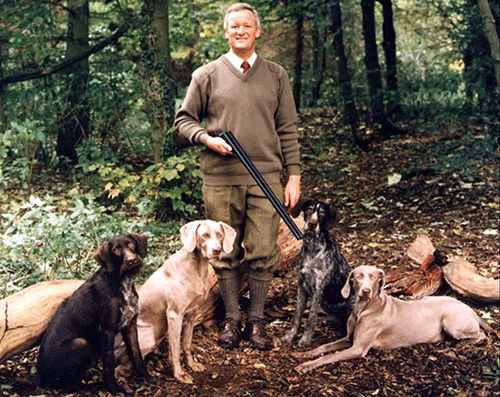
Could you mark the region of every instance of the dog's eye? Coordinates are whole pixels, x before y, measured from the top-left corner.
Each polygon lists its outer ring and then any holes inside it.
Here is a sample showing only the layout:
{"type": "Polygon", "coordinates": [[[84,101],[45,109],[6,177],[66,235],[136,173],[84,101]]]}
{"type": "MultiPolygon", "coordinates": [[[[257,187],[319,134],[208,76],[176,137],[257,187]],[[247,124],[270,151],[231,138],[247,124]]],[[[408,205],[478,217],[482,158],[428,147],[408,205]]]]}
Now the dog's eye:
{"type": "Polygon", "coordinates": [[[221,239],[223,238],[223,233],[219,232],[216,232],[216,238],[220,240],[221,239]]]}
{"type": "Polygon", "coordinates": [[[117,255],[118,257],[121,253],[121,247],[117,246],[112,249],[113,254],[117,255]]]}
{"type": "Polygon", "coordinates": [[[136,247],[134,243],[129,243],[127,246],[129,250],[135,253],[136,247]]]}

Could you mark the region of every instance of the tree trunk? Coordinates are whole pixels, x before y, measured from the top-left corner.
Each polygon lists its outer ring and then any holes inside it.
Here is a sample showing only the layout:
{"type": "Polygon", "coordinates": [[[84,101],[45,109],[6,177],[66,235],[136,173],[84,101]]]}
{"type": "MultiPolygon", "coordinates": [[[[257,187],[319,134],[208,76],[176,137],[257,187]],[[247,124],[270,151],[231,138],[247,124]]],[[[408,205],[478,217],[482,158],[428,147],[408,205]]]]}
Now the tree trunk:
{"type": "Polygon", "coordinates": [[[365,49],[365,58],[364,58],[369,88],[370,104],[374,123],[384,124],[385,118],[385,114],[383,100],[384,99],[382,81],[381,70],[378,58],[378,53],[376,39],[375,8],[374,10],[375,0],[361,0],[361,4],[363,19],[363,30],[365,49]]]}
{"type": "Polygon", "coordinates": [[[495,21],[493,15],[489,6],[488,0],[478,0],[480,10],[483,20],[487,37],[489,42],[495,70],[495,74],[497,83],[497,89],[500,89],[500,50],[499,39],[495,25],[495,21]]]}
{"type": "Polygon", "coordinates": [[[146,48],[144,53],[147,75],[147,105],[148,113],[152,119],[153,128],[152,135],[152,147],[154,160],[157,164],[163,160],[163,151],[164,137],[169,128],[173,125],[175,108],[175,93],[172,64],[170,52],[169,27],[169,0],[148,0],[147,3],[149,13],[151,20],[151,29],[146,40],[146,48]]]}
{"type": "Polygon", "coordinates": [[[312,41],[312,73],[313,77],[310,106],[316,106],[320,98],[320,89],[324,79],[324,74],[326,63],[326,53],[324,45],[326,38],[326,27],[321,33],[321,26],[319,17],[315,17],[313,20],[311,35],[312,41]]]}
{"type": "Polygon", "coordinates": [[[342,89],[342,94],[344,105],[344,123],[350,126],[353,137],[355,141],[363,150],[367,149],[366,144],[358,133],[359,120],[353,95],[345,51],[344,47],[343,38],[342,18],[340,2],[337,1],[332,4],[331,8],[333,39],[333,44],[334,46],[340,85],[342,89]]]}
{"type": "MultiPolygon", "coordinates": [[[[64,299],[68,298],[79,286],[83,284],[85,280],[55,280],[46,282],[38,283],[0,301],[0,363],[12,356],[35,346],[39,343],[39,338],[48,326],[51,319],[64,299]]],[[[287,269],[292,266],[300,250],[302,242],[294,238],[287,226],[281,220],[278,237],[278,242],[281,252],[280,268],[287,269]]],[[[203,322],[212,320],[219,301],[219,294],[217,278],[211,266],[209,266],[211,289],[203,310],[203,322]]],[[[242,280],[240,288],[240,294],[244,293],[247,288],[246,280],[242,280]]],[[[304,223],[302,218],[297,218],[296,223],[303,231],[304,223]]],[[[141,286],[137,286],[137,290],[140,291],[141,286]]]]}
{"type": "MultiPolygon", "coordinates": [[[[86,98],[87,86],[89,75],[89,67],[88,58],[85,58],[74,65],[69,80],[68,110],[59,123],[58,142],[57,140],[56,151],[59,157],[65,157],[74,162],[78,161],[77,160],[76,146],[80,141],[89,131],[89,108],[86,98]]],[[[68,59],[82,54],[89,50],[89,4],[88,0],[68,0],[68,27],[67,48],[66,55],[68,59]]]]}
{"type": "Polygon", "coordinates": [[[384,50],[386,62],[386,87],[388,99],[387,108],[387,114],[389,115],[401,112],[399,101],[398,89],[397,72],[396,39],[396,33],[394,27],[392,0],[377,0],[383,6],[383,41],[382,45],[384,50]]]}
{"type": "Polygon", "coordinates": [[[47,327],[52,317],[64,299],[68,298],[79,286],[83,284],[84,280],[58,280],[38,283],[0,301],[0,362],[16,354],[31,348],[37,344],[41,335],[47,327]]]}
{"type": "Polygon", "coordinates": [[[293,93],[295,101],[297,111],[299,111],[301,106],[301,98],[302,76],[302,69],[303,47],[303,36],[304,20],[302,14],[300,14],[295,17],[296,37],[295,62],[294,68],[294,72],[293,93]]]}

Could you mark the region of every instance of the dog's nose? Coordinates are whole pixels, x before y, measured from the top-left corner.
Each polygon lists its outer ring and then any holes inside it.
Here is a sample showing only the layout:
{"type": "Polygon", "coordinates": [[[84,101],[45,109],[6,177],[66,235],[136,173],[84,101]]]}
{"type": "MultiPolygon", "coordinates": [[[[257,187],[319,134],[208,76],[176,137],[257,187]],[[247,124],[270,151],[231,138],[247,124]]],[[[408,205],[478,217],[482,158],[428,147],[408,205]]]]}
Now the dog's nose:
{"type": "Polygon", "coordinates": [[[367,288],[363,288],[362,290],[361,288],[361,293],[366,296],[367,296],[371,293],[371,289],[367,288]]]}
{"type": "Polygon", "coordinates": [[[137,257],[135,256],[127,256],[125,260],[127,265],[130,266],[136,266],[137,264],[137,257]]]}
{"type": "Polygon", "coordinates": [[[212,250],[214,255],[217,256],[219,256],[220,255],[222,251],[221,248],[215,248],[212,250]]]}

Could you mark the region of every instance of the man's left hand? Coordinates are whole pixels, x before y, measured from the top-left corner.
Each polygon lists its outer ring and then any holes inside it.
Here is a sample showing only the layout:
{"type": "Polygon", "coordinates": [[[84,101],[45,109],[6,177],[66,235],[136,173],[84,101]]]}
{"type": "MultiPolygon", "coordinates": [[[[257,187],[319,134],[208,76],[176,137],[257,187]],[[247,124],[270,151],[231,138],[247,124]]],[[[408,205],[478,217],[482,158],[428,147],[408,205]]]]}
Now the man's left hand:
{"type": "Polygon", "coordinates": [[[298,175],[290,175],[287,183],[285,187],[284,198],[284,206],[290,211],[298,203],[300,196],[300,183],[301,177],[298,175]]]}

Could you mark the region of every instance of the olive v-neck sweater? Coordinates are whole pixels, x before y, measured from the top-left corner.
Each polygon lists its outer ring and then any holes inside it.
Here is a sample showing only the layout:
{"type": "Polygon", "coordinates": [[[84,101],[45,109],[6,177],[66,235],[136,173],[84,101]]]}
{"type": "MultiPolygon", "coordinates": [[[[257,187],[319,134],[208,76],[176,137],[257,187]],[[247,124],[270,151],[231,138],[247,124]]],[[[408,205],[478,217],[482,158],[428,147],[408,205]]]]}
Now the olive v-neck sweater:
{"type": "MultiPolygon", "coordinates": [[[[236,69],[226,57],[222,57],[197,69],[192,75],[192,79],[182,106],[176,115],[175,128],[193,144],[205,144],[208,137],[207,131],[221,132],[230,130],[268,183],[279,183],[281,172],[285,168],[289,175],[298,175],[300,171],[300,160],[297,125],[297,116],[292,92],[286,71],[276,63],[258,57],[250,70],[245,75],[236,69]],[[200,126],[204,119],[205,127],[200,126]]],[[[236,156],[223,156],[207,148],[201,153],[200,162],[204,183],[211,186],[228,185],[251,185],[256,183],[236,156]]]]}

